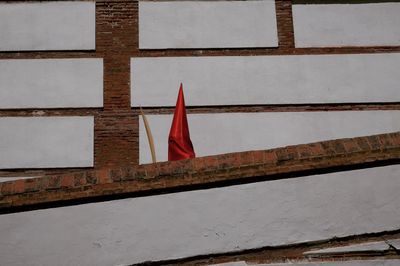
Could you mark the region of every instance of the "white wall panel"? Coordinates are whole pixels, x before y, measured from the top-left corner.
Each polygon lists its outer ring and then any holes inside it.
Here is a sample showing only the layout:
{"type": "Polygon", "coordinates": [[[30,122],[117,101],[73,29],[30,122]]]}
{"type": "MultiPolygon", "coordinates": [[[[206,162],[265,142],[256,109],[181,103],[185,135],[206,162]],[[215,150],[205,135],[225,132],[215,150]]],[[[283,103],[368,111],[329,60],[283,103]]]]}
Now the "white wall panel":
{"type": "Polygon", "coordinates": [[[89,167],[93,166],[94,128],[94,117],[2,117],[0,120],[0,169],[25,168],[45,168],[68,167],[89,167]]]}
{"type": "Polygon", "coordinates": [[[400,223],[400,165],[343,172],[219,188],[120,200],[4,215],[0,215],[0,265],[99,265],[127,265],[152,260],[161,260],[271,246],[281,245],[368,233],[399,229],[400,223]]]}
{"type": "Polygon", "coordinates": [[[94,58],[86,58],[84,59],[29,59],[7,60],[0,60],[0,109],[25,108],[60,108],[103,107],[103,60],[94,58]]]}
{"type": "Polygon", "coordinates": [[[233,48],[242,47],[278,47],[277,26],[274,0],[264,0],[260,1],[179,1],[155,2],[139,1],[139,49],[190,48],[218,48],[229,47],[233,48]]]}
{"type": "MultiPolygon", "coordinates": [[[[400,131],[400,111],[334,111],[330,112],[281,112],[259,113],[229,113],[207,114],[192,114],[188,117],[191,138],[197,157],[243,151],[268,149],[290,145],[309,143],[326,140],[370,135],[400,131]]],[[[172,121],[172,115],[147,115],[154,139],[158,161],[166,161],[168,156],[168,136],[172,121]]],[[[140,120],[139,139],[139,160],[141,164],[152,162],[146,135],[142,120],[140,120]]]]}
{"type": "Polygon", "coordinates": [[[318,47],[341,46],[373,46],[400,45],[400,3],[370,3],[368,4],[329,4],[307,5],[293,5],[293,18],[296,47],[318,47]]]}
{"type": "Polygon", "coordinates": [[[50,2],[24,3],[4,3],[0,4],[0,51],[49,50],[95,50],[95,1],[52,1],[50,2]]]}
{"type": "Polygon", "coordinates": [[[186,104],[194,106],[209,105],[268,104],[336,103],[363,102],[393,102],[400,101],[400,77],[399,73],[400,65],[400,53],[384,54],[312,55],[282,56],[190,57],[136,58],[131,58],[131,102],[133,106],[175,106],[179,84],[183,81],[186,104]]]}

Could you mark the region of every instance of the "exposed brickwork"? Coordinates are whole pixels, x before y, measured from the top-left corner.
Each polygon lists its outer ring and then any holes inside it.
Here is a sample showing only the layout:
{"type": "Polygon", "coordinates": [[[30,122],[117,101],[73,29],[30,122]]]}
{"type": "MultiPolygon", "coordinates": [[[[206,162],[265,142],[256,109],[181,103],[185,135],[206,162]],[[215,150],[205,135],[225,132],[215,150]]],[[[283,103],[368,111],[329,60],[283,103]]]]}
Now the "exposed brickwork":
{"type": "Polygon", "coordinates": [[[387,259],[400,259],[400,255],[395,250],[377,251],[367,251],[340,253],[333,255],[310,256],[304,255],[304,252],[320,249],[338,247],[363,243],[382,241],[393,239],[398,239],[400,236],[399,230],[393,231],[372,234],[368,234],[351,236],[319,241],[273,247],[267,247],[250,250],[247,250],[222,254],[214,254],[171,260],[152,262],[147,262],[144,264],[133,264],[136,265],[145,265],[149,266],[156,265],[175,265],[190,266],[209,265],[232,262],[243,261],[249,265],[253,265],[273,263],[297,263],[318,263],[332,261],[362,260],[387,259]]]}
{"type": "MultiPolygon", "coordinates": [[[[95,115],[95,138],[94,149],[95,169],[127,166],[134,166],[138,164],[138,111],[130,109],[130,83],[130,62],[130,57],[163,56],[215,56],[228,55],[232,56],[247,55],[275,55],[308,54],[357,53],[400,52],[400,46],[384,47],[363,47],[305,48],[299,49],[294,47],[294,39],[292,15],[292,0],[276,0],[276,8],[279,43],[279,48],[233,49],[184,49],[139,51],[138,46],[138,2],[133,0],[96,0],[96,51],[66,51],[44,52],[0,52],[0,59],[77,58],[88,58],[92,57],[104,59],[104,108],[84,109],[45,109],[23,110],[0,110],[0,116],[18,116],[95,115]]],[[[386,104],[376,104],[289,105],[243,106],[201,107],[189,108],[187,113],[251,112],[288,111],[346,110],[400,110],[400,103],[386,104]]],[[[22,176],[55,175],[82,171],[82,169],[26,169],[0,170],[0,176],[22,176]]],[[[145,111],[151,113],[171,113],[173,108],[150,108],[145,111]]],[[[283,161],[285,156],[290,157],[295,155],[280,153],[280,157],[283,161]]],[[[375,142],[370,145],[385,145],[387,143],[375,142]]]]}
{"type": "Polygon", "coordinates": [[[257,180],[264,180],[280,178],[287,178],[288,176],[276,176],[280,174],[290,174],[319,169],[325,169],[383,161],[396,160],[400,159],[400,132],[395,133],[356,138],[327,141],[316,143],[285,147],[271,150],[253,151],[212,156],[179,161],[151,164],[134,167],[121,167],[107,168],[77,172],[64,175],[53,175],[39,178],[0,183],[0,209],[36,204],[93,197],[162,189],[181,188],[196,185],[212,184],[218,182],[235,181],[245,181],[250,178],[261,177],[257,180]],[[387,142],[386,146],[380,145],[387,142]]]}

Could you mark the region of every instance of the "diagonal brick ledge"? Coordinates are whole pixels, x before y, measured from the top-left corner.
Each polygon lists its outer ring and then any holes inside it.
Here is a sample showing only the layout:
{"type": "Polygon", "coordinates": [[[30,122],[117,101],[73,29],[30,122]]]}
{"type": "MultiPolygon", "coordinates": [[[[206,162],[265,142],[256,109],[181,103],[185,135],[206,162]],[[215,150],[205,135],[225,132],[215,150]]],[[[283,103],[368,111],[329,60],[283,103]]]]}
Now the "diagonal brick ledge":
{"type": "Polygon", "coordinates": [[[11,211],[15,207],[22,207],[84,199],[123,194],[156,190],[182,188],[197,185],[211,185],[216,182],[231,181],[253,181],[249,178],[262,177],[261,181],[282,174],[288,174],[321,169],[395,160],[400,159],[400,132],[394,133],[353,138],[333,140],[285,147],[268,150],[252,151],[197,158],[189,160],[142,165],[135,167],[91,170],[63,175],[48,176],[0,183],[0,211],[11,211]]]}

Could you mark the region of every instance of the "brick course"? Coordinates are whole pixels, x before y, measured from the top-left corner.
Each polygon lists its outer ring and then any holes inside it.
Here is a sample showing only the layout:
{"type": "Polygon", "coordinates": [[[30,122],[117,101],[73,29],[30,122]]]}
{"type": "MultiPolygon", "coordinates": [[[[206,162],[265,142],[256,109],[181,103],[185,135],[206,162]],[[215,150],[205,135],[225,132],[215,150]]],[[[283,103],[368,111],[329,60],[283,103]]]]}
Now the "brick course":
{"type": "Polygon", "coordinates": [[[219,186],[227,182],[254,182],[266,180],[285,178],[327,171],[334,168],[353,167],[359,165],[364,166],[369,163],[384,163],[391,164],[398,163],[400,158],[400,132],[395,133],[355,138],[334,140],[286,147],[269,150],[252,151],[226,154],[169,162],[165,162],[136,166],[115,167],[75,172],[63,175],[50,175],[39,178],[13,181],[0,183],[0,211],[12,211],[16,207],[63,201],[95,199],[95,197],[106,196],[122,196],[128,192],[131,197],[135,193],[155,190],[188,189],[196,185],[207,186],[219,186]],[[386,146],[380,145],[375,145],[377,141],[391,144],[386,146]]]}

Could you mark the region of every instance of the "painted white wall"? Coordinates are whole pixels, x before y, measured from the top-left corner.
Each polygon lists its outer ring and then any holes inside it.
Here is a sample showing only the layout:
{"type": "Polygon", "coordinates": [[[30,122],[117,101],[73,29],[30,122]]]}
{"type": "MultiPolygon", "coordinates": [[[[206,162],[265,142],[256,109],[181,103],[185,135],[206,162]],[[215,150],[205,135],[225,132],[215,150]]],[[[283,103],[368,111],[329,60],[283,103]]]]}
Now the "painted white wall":
{"type": "Polygon", "coordinates": [[[29,59],[7,60],[0,60],[0,109],[26,108],[62,108],[99,107],[103,107],[103,59],[93,58],[87,58],[83,59],[29,59]]]}
{"type": "Polygon", "coordinates": [[[51,50],[95,50],[95,1],[51,1],[49,2],[25,3],[4,3],[0,4],[0,51],[51,50]]]}
{"type": "MultiPolygon", "coordinates": [[[[191,138],[197,157],[243,151],[268,149],[292,145],[308,143],[326,140],[370,135],[400,131],[400,111],[333,111],[329,112],[279,112],[257,113],[229,113],[207,114],[194,114],[188,115],[188,119],[191,138]]],[[[157,157],[157,161],[168,161],[168,136],[172,121],[172,115],[147,115],[154,139],[157,157]]],[[[139,133],[139,160],[141,164],[151,162],[151,156],[143,123],[140,118],[139,133]]]]}
{"type": "Polygon", "coordinates": [[[275,10],[275,0],[258,0],[254,1],[177,1],[155,2],[139,1],[139,49],[191,48],[221,48],[228,47],[232,48],[245,47],[278,47],[277,24],[275,10]]]}
{"type": "Polygon", "coordinates": [[[369,3],[367,4],[335,4],[303,5],[293,5],[293,19],[296,47],[318,47],[341,46],[373,46],[400,45],[400,3],[369,3]]]}
{"type": "Polygon", "coordinates": [[[400,65],[400,53],[391,53],[387,54],[306,55],[268,56],[238,56],[228,57],[224,56],[206,57],[177,57],[131,58],[131,106],[175,106],[179,85],[182,81],[184,86],[186,104],[191,106],[214,105],[271,104],[345,103],[364,102],[395,102],[400,101],[400,77],[399,73],[400,65]]]}
{"type": "Polygon", "coordinates": [[[94,128],[94,117],[0,117],[0,169],[25,168],[45,168],[68,167],[89,167],[93,166],[94,128]]]}
{"type": "Polygon", "coordinates": [[[257,183],[236,186],[113,201],[3,215],[0,216],[0,265],[60,265],[112,265],[129,264],[152,260],[161,260],[215,253],[319,240],[365,233],[399,229],[400,223],[400,165],[384,167],[257,183]]]}

